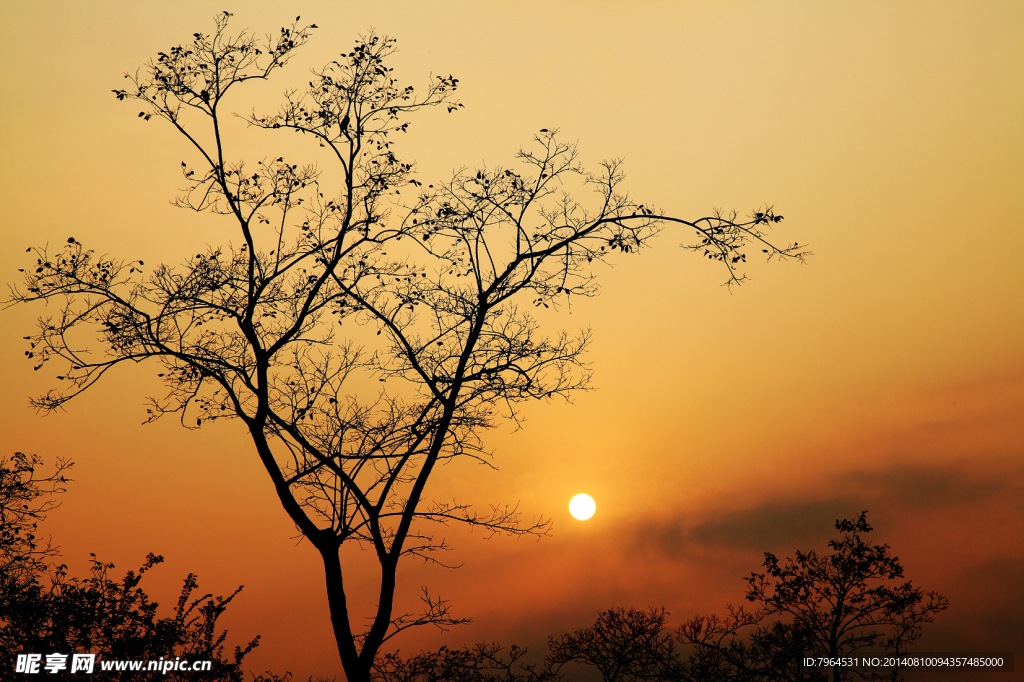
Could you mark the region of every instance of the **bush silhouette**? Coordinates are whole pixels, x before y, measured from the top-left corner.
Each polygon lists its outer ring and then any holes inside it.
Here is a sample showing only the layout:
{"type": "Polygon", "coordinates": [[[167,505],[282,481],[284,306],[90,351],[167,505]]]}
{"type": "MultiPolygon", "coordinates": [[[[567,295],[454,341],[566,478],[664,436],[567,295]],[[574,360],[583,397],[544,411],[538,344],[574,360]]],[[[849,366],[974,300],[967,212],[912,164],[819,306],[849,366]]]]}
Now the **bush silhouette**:
{"type": "Polygon", "coordinates": [[[69,671],[72,653],[97,654],[92,680],[134,679],[203,680],[210,682],[242,682],[241,660],[258,644],[258,636],[226,657],[224,650],[226,631],[217,631],[217,620],[242,587],[227,597],[193,596],[199,584],[194,574],[187,575],[172,616],[157,617],[158,605],[139,587],[145,573],[164,560],[151,552],[138,572],[128,571],[121,580],[109,577],[114,564],[101,562],[93,554],[91,571],[87,578],[69,577],[66,565],[52,563],[57,550],[49,544],[42,546],[36,536],[38,522],[58,504],[52,497],[63,492],[71,462],[59,461],[53,475],[42,477],[36,473],[42,462],[37,456],[19,453],[0,461],[0,518],[4,523],[0,543],[0,649],[8,654],[0,669],[0,681],[14,674],[16,654],[65,654],[69,671]],[[211,660],[212,670],[201,672],[128,672],[102,671],[100,660],[152,661],[177,657],[190,661],[211,660]]]}

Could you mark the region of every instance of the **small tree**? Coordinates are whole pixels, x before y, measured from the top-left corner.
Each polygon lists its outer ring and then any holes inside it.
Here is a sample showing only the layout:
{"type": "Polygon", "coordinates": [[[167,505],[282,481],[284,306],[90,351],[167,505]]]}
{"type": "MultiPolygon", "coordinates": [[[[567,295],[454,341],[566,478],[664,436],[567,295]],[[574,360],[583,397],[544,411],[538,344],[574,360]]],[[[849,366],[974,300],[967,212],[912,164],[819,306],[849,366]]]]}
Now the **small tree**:
{"type": "Polygon", "coordinates": [[[803,259],[800,245],[777,247],[763,233],[783,218],[766,208],[741,221],[734,213],[688,221],[636,202],[622,190],[621,162],[609,161],[593,174],[579,164],[576,149],[545,128],[518,158],[523,167],[461,171],[448,183],[424,186],[395,152],[395,137],[409,129],[408,115],[429,107],[457,110],[457,77],[435,77],[421,93],[397,83],[388,64],[395,40],[370,34],[313,76],[305,92],[288,92],[278,114],[249,114],[247,124],[266,130],[295,130],[317,142],[340,173],[337,185],[326,187],[317,168],[276,159],[246,163],[229,156],[227,101],[245,81],[265,79],[288,61],[316,26],[295,23],[264,43],[245,33],[230,37],[224,12],[211,35],[196,33],[191,44],[172,48],[134,74],[117,99],[141,103],[143,120],[161,119],[181,133],[197,163],[181,162],[186,186],[176,205],[222,215],[239,241],[210,248],[177,267],[161,265],[145,275],[143,263],[100,256],[71,237],[60,250],[36,249],[37,262],[12,301],[60,301],[60,313],[41,320],[27,355],[38,367],[54,357],[68,361],[67,390],[49,392],[32,403],[43,411],[55,410],[93,385],[109,368],[122,363],[156,359],[168,392],[149,406],[151,418],[173,413],[190,429],[220,418],[241,420],[287,514],[322,557],[333,630],[344,669],[351,682],[365,682],[382,643],[415,624],[456,624],[445,602],[426,595],[423,615],[394,615],[398,561],[409,554],[427,559],[444,546],[424,523],[456,521],[511,534],[543,534],[549,525],[542,519],[521,523],[515,506],[497,505],[480,514],[461,502],[430,500],[426,485],[437,465],[457,457],[488,460],[480,434],[528,400],[568,397],[590,380],[582,358],[589,334],[544,336],[529,307],[554,307],[596,292],[592,267],[617,253],[637,252],[667,223],[696,231],[691,248],[725,266],[729,283],[741,282],[745,247],[753,243],[770,257],[803,259]],[[364,630],[350,613],[339,550],[346,541],[366,544],[380,567],[377,604],[364,630]],[[83,327],[97,328],[102,353],[83,352],[71,337],[83,327]],[[572,198],[569,190],[591,192],[590,202],[572,198]]]}
{"type": "Polygon", "coordinates": [[[830,553],[800,552],[783,563],[772,553],[765,553],[764,573],[753,573],[747,580],[749,589],[746,600],[758,605],[754,612],[732,607],[726,617],[697,616],[679,628],[679,639],[696,647],[698,659],[705,668],[739,671],[758,679],[804,680],[901,679],[901,672],[897,667],[886,673],[840,665],[827,669],[803,667],[803,657],[838,659],[869,651],[898,655],[920,638],[923,625],[932,622],[937,614],[948,607],[948,600],[936,592],[925,592],[903,578],[903,567],[887,545],[870,544],[863,537],[872,530],[863,511],[856,520],[838,520],[835,526],[842,536],[829,542],[830,553]],[[748,642],[743,641],[738,632],[752,627],[748,642]]]}

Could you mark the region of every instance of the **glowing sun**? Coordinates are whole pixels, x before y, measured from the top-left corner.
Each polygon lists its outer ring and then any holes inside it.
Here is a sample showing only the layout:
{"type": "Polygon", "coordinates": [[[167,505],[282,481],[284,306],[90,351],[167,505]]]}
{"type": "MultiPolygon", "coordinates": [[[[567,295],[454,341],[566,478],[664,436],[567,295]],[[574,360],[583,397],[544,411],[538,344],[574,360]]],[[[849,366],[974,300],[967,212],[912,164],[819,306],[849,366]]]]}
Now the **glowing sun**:
{"type": "Polygon", "coordinates": [[[569,504],[570,513],[575,518],[579,520],[586,520],[592,517],[596,510],[596,504],[593,498],[586,494],[578,494],[572,498],[569,504]]]}

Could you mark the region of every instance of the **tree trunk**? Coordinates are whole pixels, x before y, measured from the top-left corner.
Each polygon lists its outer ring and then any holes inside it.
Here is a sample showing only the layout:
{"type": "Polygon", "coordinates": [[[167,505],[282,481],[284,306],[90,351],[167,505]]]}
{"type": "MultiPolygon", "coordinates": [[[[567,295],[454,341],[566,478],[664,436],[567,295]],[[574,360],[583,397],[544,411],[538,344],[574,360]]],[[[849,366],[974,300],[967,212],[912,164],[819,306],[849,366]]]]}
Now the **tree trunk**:
{"type": "Polygon", "coordinates": [[[369,657],[368,662],[362,660],[357,651],[350,623],[342,572],[337,546],[333,547],[318,547],[324,562],[326,587],[333,631],[344,671],[348,682],[370,682],[370,671],[374,657],[369,657]]]}

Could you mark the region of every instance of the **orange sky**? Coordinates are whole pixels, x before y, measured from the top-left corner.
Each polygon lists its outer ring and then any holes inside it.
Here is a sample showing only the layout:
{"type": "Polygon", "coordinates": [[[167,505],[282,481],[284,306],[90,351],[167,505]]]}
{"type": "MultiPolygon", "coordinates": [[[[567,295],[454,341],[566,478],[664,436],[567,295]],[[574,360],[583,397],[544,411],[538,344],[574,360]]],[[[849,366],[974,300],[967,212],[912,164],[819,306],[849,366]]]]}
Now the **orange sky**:
{"type": "MultiPolygon", "coordinates": [[[[596,390],[568,406],[556,403],[527,406],[523,431],[504,426],[486,437],[500,472],[454,463],[437,476],[435,492],[479,503],[520,500],[526,512],[555,518],[554,535],[539,542],[491,539],[451,529],[457,572],[406,564],[405,598],[427,583],[475,622],[444,637],[428,630],[399,641],[402,650],[491,639],[540,646],[548,635],[583,627],[608,607],[666,605],[676,621],[738,601],[765,551],[823,548],[835,519],[868,508],[879,539],[891,544],[914,582],[947,595],[953,603],[929,634],[934,648],[1007,650],[1024,640],[1024,124],[1024,4],[928,1],[896,3],[725,2],[565,3],[289,3],[238,3],[233,26],[271,33],[298,14],[321,27],[280,77],[237,101],[238,111],[264,107],[371,27],[399,38],[396,72],[404,83],[423,84],[431,72],[457,75],[465,111],[420,116],[402,145],[426,182],[465,165],[506,165],[538,129],[555,127],[580,144],[584,164],[624,156],[631,195],[682,217],[699,218],[717,207],[747,212],[767,202],[784,215],[779,240],[808,242],[814,254],[807,265],[749,263],[750,283],[728,292],[721,270],[676,247],[689,236],[666,230],[652,248],[601,272],[602,295],[544,320],[550,329],[592,327],[596,390]],[[597,499],[597,516],[584,524],[568,517],[567,500],[581,490],[597,499]]],[[[61,414],[39,418],[25,400],[51,386],[53,371],[32,372],[21,340],[42,308],[3,311],[0,339],[0,448],[74,458],[76,481],[48,525],[73,571],[85,572],[89,551],[127,571],[154,550],[169,560],[152,574],[151,592],[169,606],[185,573],[198,572],[201,588],[222,593],[247,585],[225,618],[236,643],[263,634],[251,668],[327,676],[339,674],[316,553],[299,544],[238,424],[186,433],[172,421],[141,427],[156,368],[125,368],[61,414]]],[[[186,146],[169,130],[112,97],[126,70],[210,27],[220,3],[32,2],[0,8],[0,130],[4,282],[16,282],[26,247],[73,237],[98,250],[151,262],[179,262],[215,239],[217,223],[170,207],[186,146]]],[[[296,142],[237,131],[240,148],[254,158],[315,151],[296,142]]]]}

